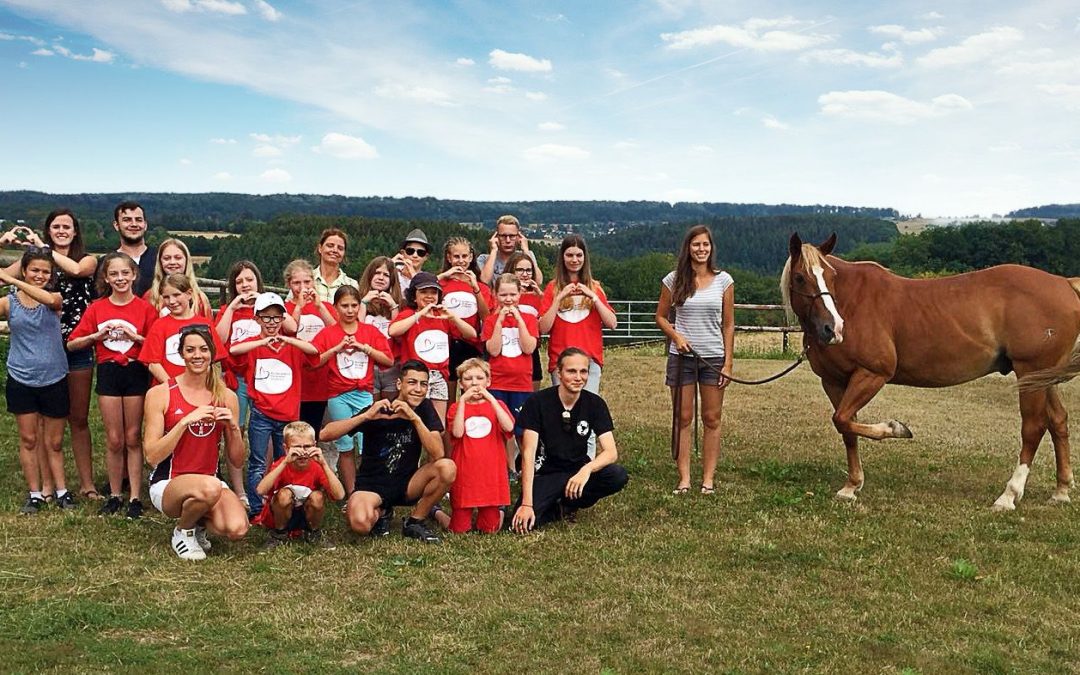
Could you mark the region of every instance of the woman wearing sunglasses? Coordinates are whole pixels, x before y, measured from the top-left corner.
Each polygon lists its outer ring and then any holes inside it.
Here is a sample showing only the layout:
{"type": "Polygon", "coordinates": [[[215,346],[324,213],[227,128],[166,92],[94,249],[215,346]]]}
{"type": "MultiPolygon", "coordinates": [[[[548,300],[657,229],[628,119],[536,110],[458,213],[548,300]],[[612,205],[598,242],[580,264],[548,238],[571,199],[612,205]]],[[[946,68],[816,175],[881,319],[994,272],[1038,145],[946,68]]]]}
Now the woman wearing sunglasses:
{"type": "Polygon", "coordinates": [[[152,388],[146,395],[144,444],[146,461],[155,467],[150,478],[150,497],[154,506],[165,515],[178,520],[172,536],[172,549],[183,560],[203,560],[212,544],[206,537],[207,531],[232,540],[242,539],[249,529],[247,513],[239,499],[216,474],[219,457],[219,444],[223,438],[229,464],[243,464],[244,444],[238,421],[237,395],[225,386],[217,360],[220,356],[220,342],[207,325],[191,324],[180,329],[178,350],[185,367],[176,377],[152,388]]]}

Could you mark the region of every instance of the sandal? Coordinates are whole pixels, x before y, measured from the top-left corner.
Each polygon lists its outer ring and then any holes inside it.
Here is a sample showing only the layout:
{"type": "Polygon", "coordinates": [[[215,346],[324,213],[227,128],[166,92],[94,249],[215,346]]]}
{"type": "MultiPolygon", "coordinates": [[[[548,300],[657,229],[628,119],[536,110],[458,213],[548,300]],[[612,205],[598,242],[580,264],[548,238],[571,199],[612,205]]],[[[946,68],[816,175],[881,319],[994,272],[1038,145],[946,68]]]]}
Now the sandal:
{"type": "Polygon", "coordinates": [[[101,495],[100,495],[96,489],[91,488],[87,490],[81,490],[79,494],[82,498],[94,501],[98,501],[102,499],[101,495]]]}
{"type": "Polygon", "coordinates": [[[699,492],[703,495],[713,495],[715,492],[715,487],[713,486],[702,484],[699,492]]]}
{"type": "Polygon", "coordinates": [[[688,486],[678,486],[672,491],[671,495],[684,495],[688,493],[691,487],[688,486]]]}
{"type": "Polygon", "coordinates": [[[52,492],[48,494],[43,494],[42,497],[46,505],[53,505],[56,500],[55,496],[52,492]]]}

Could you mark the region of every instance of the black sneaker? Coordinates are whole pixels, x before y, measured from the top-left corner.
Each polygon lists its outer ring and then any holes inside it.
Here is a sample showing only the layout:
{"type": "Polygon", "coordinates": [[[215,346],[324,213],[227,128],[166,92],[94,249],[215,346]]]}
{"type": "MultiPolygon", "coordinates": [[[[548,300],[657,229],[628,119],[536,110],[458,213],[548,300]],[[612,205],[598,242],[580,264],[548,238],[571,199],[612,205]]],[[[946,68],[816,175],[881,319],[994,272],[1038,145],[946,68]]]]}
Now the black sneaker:
{"type": "Polygon", "coordinates": [[[56,506],[61,509],[66,510],[77,508],[76,502],[71,492],[69,491],[62,496],[56,499],[56,506]]]}
{"type": "Polygon", "coordinates": [[[380,516],[370,531],[370,536],[375,537],[383,537],[389,535],[390,531],[393,514],[393,509],[387,509],[382,511],[380,516]]]}
{"type": "Polygon", "coordinates": [[[287,543],[289,539],[288,533],[285,530],[269,529],[269,535],[263,547],[263,552],[270,551],[287,543]]]}
{"type": "Polygon", "coordinates": [[[45,499],[29,496],[26,501],[19,511],[20,515],[35,515],[46,506],[45,499]]]}
{"type": "Polygon", "coordinates": [[[312,545],[325,550],[332,550],[336,548],[331,541],[325,537],[322,529],[313,529],[305,532],[304,535],[305,542],[312,545]]]}
{"type": "Polygon", "coordinates": [[[140,499],[131,499],[129,502],[126,512],[126,518],[134,520],[141,518],[144,508],[140,499]]]}
{"type": "Polygon", "coordinates": [[[560,501],[559,503],[561,520],[569,524],[576,524],[578,509],[573,507],[570,507],[560,501]]]}
{"type": "Polygon", "coordinates": [[[403,537],[416,539],[425,543],[434,544],[441,543],[440,537],[430,530],[423,521],[414,520],[410,518],[403,523],[402,533],[403,537]]]}
{"type": "Polygon", "coordinates": [[[118,496],[110,496],[101,507],[99,510],[99,515],[114,515],[119,512],[122,506],[122,498],[118,496]]]}

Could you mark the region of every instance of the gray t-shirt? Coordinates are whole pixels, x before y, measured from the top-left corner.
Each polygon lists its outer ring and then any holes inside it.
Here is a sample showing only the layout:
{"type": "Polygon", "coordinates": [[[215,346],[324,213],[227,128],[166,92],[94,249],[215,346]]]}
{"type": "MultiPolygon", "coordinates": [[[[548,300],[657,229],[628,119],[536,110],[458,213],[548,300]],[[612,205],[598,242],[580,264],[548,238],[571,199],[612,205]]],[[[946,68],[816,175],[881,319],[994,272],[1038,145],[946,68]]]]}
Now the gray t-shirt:
{"type": "MultiPolygon", "coordinates": [[[[733,284],[733,278],[726,272],[718,272],[708,286],[697,290],[679,307],[675,307],[675,330],[686,339],[698,354],[705,358],[722,358],[726,354],[722,330],[723,299],[726,289],[733,284]]],[[[663,278],[662,282],[672,293],[676,274],[672,271],[663,278]]],[[[673,342],[669,348],[669,353],[674,354],[678,353],[673,342]]]]}

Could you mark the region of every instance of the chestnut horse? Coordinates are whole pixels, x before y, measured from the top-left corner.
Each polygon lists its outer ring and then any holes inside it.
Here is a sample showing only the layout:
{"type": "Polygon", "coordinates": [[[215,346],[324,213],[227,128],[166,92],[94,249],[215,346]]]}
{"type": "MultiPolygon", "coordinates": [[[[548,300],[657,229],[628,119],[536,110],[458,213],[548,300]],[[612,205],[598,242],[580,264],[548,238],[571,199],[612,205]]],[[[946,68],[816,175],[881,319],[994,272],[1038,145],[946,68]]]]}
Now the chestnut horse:
{"type": "Polygon", "coordinates": [[[1073,481],[1069,458],[1067,414],[1056,384],[1076,374],[1080,331],[1080,278],[1068,279],[1020,265],[1005,265],[944,278],[924,280],[902,278],[873,262],[847,262],[830,255],[836,243],[835,233],[819,246],[803,243],[796,232],[790,237],[788,259],[780,282],[784,300],[803,328],[807,356],[834,408],[833,424],[842,435],[847,454],[848,479],[836,498],[854,500],[864,481],[857,445],[859,436],[874,439],[913,437],[904,423],[893,420],[871,424],[857,422],[857,414],[886,383],[923,387],[942,387],[964,383],[994,372],[1014,372],[1021,381],[1019,397],[1022,443],[1018,464],[1002,495],[993,503],[994,510],[1013,510],[1022,497],[1031,463],[1043,436],[1049,430],[1056,456],[1057,486],[1050,500],[1066,504],[1073,481]]]}

